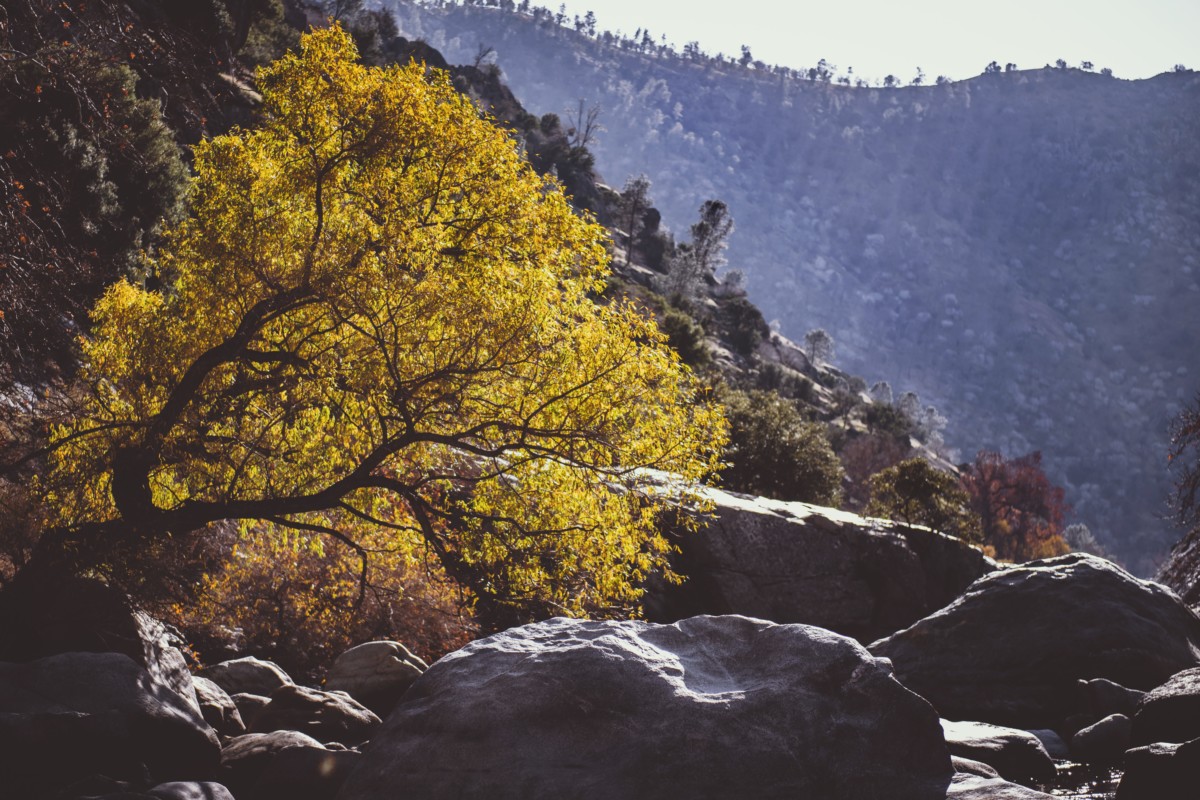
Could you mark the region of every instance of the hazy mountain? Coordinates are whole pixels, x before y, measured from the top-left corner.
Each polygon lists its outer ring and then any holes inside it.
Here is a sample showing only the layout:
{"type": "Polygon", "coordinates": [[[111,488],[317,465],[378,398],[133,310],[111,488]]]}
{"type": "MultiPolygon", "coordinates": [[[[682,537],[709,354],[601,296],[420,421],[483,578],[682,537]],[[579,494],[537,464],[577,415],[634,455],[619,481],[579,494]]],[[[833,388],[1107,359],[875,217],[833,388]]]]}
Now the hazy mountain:
{"type": "Polygon", "coordinates": [[[644,171],[653,181],[653,199],[675,231],[686,231],[706,197],[724,199],[737,221],[729,264],[747,271],[751,299],[793,339],[821,326],[836,337],[838,361],[849,370],[918,393],[950,418],[947,441],[967,458],[984,446],[1015,455],[1041,449],[1050,476],[1066,487],[1077,517],[1132,567],[1147,574],[1177,534],[1159,517],[1169,482],[1165,469],[1166,425],[1200,385],[1196,351],[1200,278],[1200,76],[1189,70],[1134,82],[1074,69],[1011,70],[944,85],[896,88],[859,88],[800,78],[794,71],[721,63],[689,50],[689,58],[668,53],[647,37],[643,46],[559,27],[549,15],[479,7],[428,8],[392,1],[402,34],[426,39],[452,62],[472,62],[487,46],[522,104],[538,114],[599,105],[604,129],[591,147],[610,184],[644,171]]]}

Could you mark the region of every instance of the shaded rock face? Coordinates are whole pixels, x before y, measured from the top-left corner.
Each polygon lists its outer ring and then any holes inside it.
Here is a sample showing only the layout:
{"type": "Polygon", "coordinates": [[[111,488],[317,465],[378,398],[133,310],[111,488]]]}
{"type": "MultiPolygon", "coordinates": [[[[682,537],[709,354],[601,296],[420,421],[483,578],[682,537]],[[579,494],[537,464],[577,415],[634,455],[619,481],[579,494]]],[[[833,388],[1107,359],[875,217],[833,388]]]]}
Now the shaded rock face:
{"type": "Polygon", "coordinates": [[[5,789],[32,795],[50,786],[62,786],[93,772],[144,784],[148,779],[171,780],[203,779],[215,772],[220,752],[216,734],[195,709],[122,653],[65,653],[23,664],[0,664],[0,749],[9,765],[3,778],[5,789]]]}
{"type": "Polygon", "coordinates": [[[1134,715],[1145,696],[1146,692],[1127,688],[1107,679],[1100,678],[1089,680],[1078,681],[1077,688],[1079,700],[1079,707],[1082,713],[1100,718],[1113,714],[1134,715]]]}
{"type": "Polygon", "coordinates": [[[875,660],[850,639],[810,626],[781,625],[740,617],[696,617],[672,625],[556,619],[517,628],[474,642],[437,662],[418,680],[365,749],[363,759],[338,796],[344,800],[371,800],[404,796],[534,800],[538,798],[723,797],[790,798],[807,796],[836,800],[943,798],[953,770],[936,716],[926,702],[897,683],[886,663],[875,660]]]}
{"type": "Polygon", "coordinates": [[[376,713],[383,715],[392,709],[412,683],[428,668],[427,664],[400,643],[391,641],[374,641],[355,646],[339,656],[330,669],[324,686],[331,691],[343,691],[376,713]]]}
{"type": "Polygon", "coordinates": [[[1116,800],[1194,800],[1200,781],[1200,738],[1181,744],[1154,744],[1133,749],[1126,753],[1125,768],[1116,796],[1116,800]]]}
{"type": "Polygon", "coordinates": [[[930,701],[944,717],[979,720],[1025,728],[1058,728],[1075,709],[1077,680],[1102,677],[1135,689],[1152,689],[1180,670],[1200,665],[1200,619],[1164,586],[1136,579],[1107,560],[1080,553],[1030,563],[988,575],[976,582],[954,603],[903,631],[870,645],[873,654],[890,658],[901,681],[930,701]]]}
{"type": "Polygon", "coordinates": [[[1173,676],[1165,683],[1147,694],[1138,709],[1133,719],[1132,741],[1135,746],[1159,742],[1185,742],[1200,737],[1200,667],[1183,671],[1173,676]]]}
{"type": "Polygon", "coordinates": [[[220,768],[221,782],[230,789],[239,800],[252,794],[261,776],[279,753],[290,748],[308,748],[324,750],[322,744],[309,736],[298,732],[281,730],[268,733],[251,733],[231,739],[220,752],[220,768]]]}
{"type": "Polygon", "coordinates": [[[218,685],[231,696],[242,693],[259,695],[269,697],[277,688],[294,683],[284,670],[273,662],[251,657],[245,657],[219,663],[203,669],[200,674],[218,685]]]}
{"type": "Polygon", "coordinates": [[[339,751],[308,746],[286,747],[274,756],[259,775],[252,790],[239,796],[238,800],[332,800],[348,776],[358,764],[362,756],[359,752],[352,750],[339,751]]]}
{"type": "Polygon", "coordinates": [[[270,699],[264,696],[250,693],[237,693],[230,696],[244,724],[253,725],[259,712],[269,704],[270,699]]]}
{"type": "Polygon", "coordinates": [[[245,733],[246,726],[236,705],[230,696],[216,684],[209,680],[198,675],[192,679],[201,713],[206,721],[222,736],[235,736],[245,733]]]}
{"type": "Polygon", "coordinates": [[[1075,733],[1071,741],[1071,752],[1076,759],[1083,762],[1097,764],[1120,764],[1130,743],[1131,721],[1125,714],[1112,714],[1075,733]]]}
{"type": "Polygon", "coordinates": [[[154,680],[173,689],[188,703],[199,710],[185,658],[179,648],[183,641],[173,630],[142,612],[135,610],[123,594],[97,580],[64,575],[53,580],[17,580],[0,593],[0,661],[21,662],[68,652],[120,652],[148,671],[154,680]]]}
{"type": "Polygon", "coordinates": [[[969,584],[996,566],[976,548],[951,536],[797,502],[786,502],[708,489],[704,495],[715,502],[715,518],[698,532],[682,537],[678,570],[689,577],[682,586],[654,586],[646,603],[649,618],[666,623],[697,614],[742,614],[779,622],[817,625],[866,641],[893,633],[953,601],[969,584]]]}
{"type": "Polygon", "coordinates": [[[293,730],[306,734],[320,741],[332,741],[347,745],[357,745],[368,739],[372,731],[381,724],[381,718],[343,692],[326,692],[294,685],[285,685],[273,691],[269,703],[256,714],[250,726],[251,732],[266,733],[278,730],[293,730]]]}
{"type": "Polygon", "coordinates": [[[1054,777],[1055,773],[1054,763],[1039,739],[1034,734],[1021,730],[976,722],[961,722],[942,720],[942,726],[948,747],[952,755],[985,763],[994,768],[1005,780],[1043,782],[1054,777]]]}

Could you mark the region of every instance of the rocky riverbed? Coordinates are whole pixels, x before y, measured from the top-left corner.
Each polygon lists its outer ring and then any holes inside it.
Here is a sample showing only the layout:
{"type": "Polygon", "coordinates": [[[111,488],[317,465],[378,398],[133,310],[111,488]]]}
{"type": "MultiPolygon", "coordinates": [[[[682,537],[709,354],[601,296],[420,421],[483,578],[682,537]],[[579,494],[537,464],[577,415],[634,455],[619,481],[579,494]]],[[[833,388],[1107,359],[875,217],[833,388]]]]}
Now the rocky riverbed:
{"type": "MultiPolygon", "coordinates": [[[[428,666],[397,642],[367,642],[338,657],[321,686],[300,686],[278,666],[249,656],[189,672],[171,632],[92,581],[7,591],[0,598],[0,748],[6,759],[5,789],[15,797],[126,800],[380,800],[397,796],[483,798],[822,798],[826,800],[1044,800],[1051,797],[1132,800],[1191,800],[1200,786],[1200,619],[1170,591],[1092,556],[1076,554],[1004,569],[985,563],[982,575],[943,604],[942,586],[960,579],[961,558],[935,554],[926,541],[920,553],[899,532],[775,510],[769,525],[816,528],[817,545],[793,548],[801,566],[854,577],[854,564],[897,565],[890,575],[863,583],[869,597],[851,614],[797,600],[818,583],[793,578],[789,614],[825,614],[824,625],[769,621],[736,613],[690,616],[668,623],[555,619],[514,628],[471,643],[428,666]],[[903,586],[925,586],[926,613],[899,630],[880,631],[890,593],[903,586]],[[882,637],[868,644],[831,629],[841,625],[882,637]]],[[[744,581],[738,594],[725,590],[722,602],[769,597],[744,581]]],[[[783,535],[762,530],[746,544],[783,535]]]]}

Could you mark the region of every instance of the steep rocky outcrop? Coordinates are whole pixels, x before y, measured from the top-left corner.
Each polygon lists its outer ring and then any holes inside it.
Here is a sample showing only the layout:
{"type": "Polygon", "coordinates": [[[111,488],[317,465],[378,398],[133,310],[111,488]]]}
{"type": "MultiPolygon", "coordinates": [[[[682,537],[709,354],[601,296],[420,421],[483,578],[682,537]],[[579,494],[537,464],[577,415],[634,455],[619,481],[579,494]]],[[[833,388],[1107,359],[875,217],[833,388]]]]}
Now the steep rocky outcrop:
{"type": "Polygon", "coordinates": [[[1079,679],[1103,677],[1135,689],[1152,689],[1183,669],[1200,665],[1200,619],[1164,586],[1136,579],[1109,561],[1084,554],[1072,554],[991,573],[975,583],[954,603],[903,631],[870,645],[874,655],[891,658],[903,683],[929,700],[944,717],[979,720],[1026,728],[1060,728],[1067,717],[1078,712],[1074,685],[1079,679]]]}
{"type": "Polygon", "coordinates": [[[779,622],[813,624],[867,641],[895,632],[955,600],[973,581],[996,567],[976,548],[960,540],[936,532],[796,502],[785,502],[706,488],[702,494],[715,505],[710,520],[696,532],[681,536],[678,569],[689,577],[681,586],[655,586],[646,606],[652,620],[669,621],[697,614],[742,614],[779,622]]]}
{"type": "Polygon", "coordinates": [[[363,759],[338,796],[344,800],[371,800],[393,796],[517,799],[587,797],[596,800],[636,797],[763,798],[821,797],[827,800],[945,798],[952,767],[936,716],[928,705],[894,680],[886,663],[875,661],[854,641],[808,625],[778,625],[742,617],[696,617],[672,625],[556,619],[512,629],[475,642],[435,663],[415,684],[365,750],[363,759]]]}

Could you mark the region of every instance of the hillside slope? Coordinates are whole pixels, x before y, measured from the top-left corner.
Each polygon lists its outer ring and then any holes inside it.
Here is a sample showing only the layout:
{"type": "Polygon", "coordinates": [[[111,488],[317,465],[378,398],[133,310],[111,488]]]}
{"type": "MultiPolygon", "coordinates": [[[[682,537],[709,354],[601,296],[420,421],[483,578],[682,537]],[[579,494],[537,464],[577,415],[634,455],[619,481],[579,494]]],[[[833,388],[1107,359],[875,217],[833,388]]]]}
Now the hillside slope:
{"type": "Polygon", "coordinates": [[[1052,478],[1066,487],[1077,516],[1136,571],[1149,573],[1175,534],[1158,518],[1169,483],[1165,476],[1166,425],[1200,383],[1194,351],[1200,319],[1191,309],[1200,294],[1200,144],[1200,75],[1185,71],[1132,82],[1068,68],[1014,71],[929,87],[859,88],[799,79],[793,74],[624,49],[529,16],[481,7],[426,8],[390,1],[403,34],[426,39],[453,61],[472,61],[482,44],[493,47],[507,83],[530,111],[561,113],[583,101],[601,106],[604,129],[592,150],[610,183],[645,170],[666,222],[680,232],[696,217],[697,198],[718,197],[728,204],[739,226],[730,247],[730,264],[747,270],[750,298],[794,340],[816,326],[829,330],[838,342],[838,359],[848,370],[919,393],[949,416],[948,443],[961,448],[990,447],[1015,455],[1041,449],[1052,478]]]}

